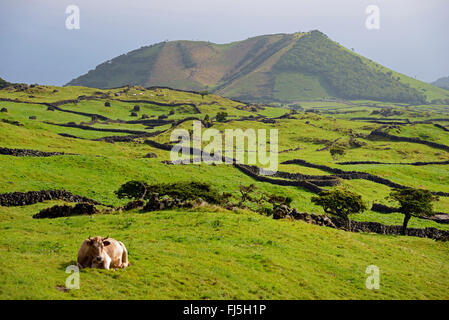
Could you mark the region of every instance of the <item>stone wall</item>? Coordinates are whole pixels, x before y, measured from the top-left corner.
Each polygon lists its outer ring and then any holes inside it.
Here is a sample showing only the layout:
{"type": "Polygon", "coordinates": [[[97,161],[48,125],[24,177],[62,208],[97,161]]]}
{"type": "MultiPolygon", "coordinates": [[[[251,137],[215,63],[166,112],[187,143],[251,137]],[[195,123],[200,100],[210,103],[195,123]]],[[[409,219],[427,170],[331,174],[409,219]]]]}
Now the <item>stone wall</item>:
{"type": "MultiPolygon", "coordinates": [[[[323,215],[311,214],[300,212],[294,208],[292,209],[285,205],[274,207],[273,218],[276,219],[289,218],[298,220],[302,220],[308,223],[340,229],[353,232],[361,232],[382,234],[389,235],[402,235],[402,226],[392,225],[386,225],[376,222],[368,222],[350,221],[350,230],[348,230],[347,223],[344,219],[337,217],[328,217],[323,215]]],[[[429,238],[437,240],[446,240],[449,236],[449,232],[437,229],[432,227],[430,228],[425,228],[421,229],[415,228],[407,228],[407,235],[416,237],[429,238]]]]}
{"type": "Polygon", "coordinates": [[[79,202],[88,203],[96,205],[101,205],[101,203],[86,197],[75,195],[70,192],[63,190],[42,190],[40,191],[16,192],[0,194],[0,206],[4,206],[8,207],[17,206],[30,205],[48,200],[63,200],[69,202],[79,202]]]}

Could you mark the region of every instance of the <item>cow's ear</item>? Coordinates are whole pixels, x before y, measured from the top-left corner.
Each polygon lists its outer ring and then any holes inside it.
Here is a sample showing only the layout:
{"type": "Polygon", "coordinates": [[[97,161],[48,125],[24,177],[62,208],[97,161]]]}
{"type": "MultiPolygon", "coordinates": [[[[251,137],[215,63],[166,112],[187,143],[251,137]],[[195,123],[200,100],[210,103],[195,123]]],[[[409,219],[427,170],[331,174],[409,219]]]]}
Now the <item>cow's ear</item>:
{"type": "Polygon", "coordinates": [[[93,240],[92,239],[88,239],[87,242],[88,245],[92,245],[93,244],[93,240]]]}
{"type": "Polygon", "coordinates": [[[103,241],[103,245],[105,246],[109,246],[110,244],[110,242],[108,241],[103,241]]]}

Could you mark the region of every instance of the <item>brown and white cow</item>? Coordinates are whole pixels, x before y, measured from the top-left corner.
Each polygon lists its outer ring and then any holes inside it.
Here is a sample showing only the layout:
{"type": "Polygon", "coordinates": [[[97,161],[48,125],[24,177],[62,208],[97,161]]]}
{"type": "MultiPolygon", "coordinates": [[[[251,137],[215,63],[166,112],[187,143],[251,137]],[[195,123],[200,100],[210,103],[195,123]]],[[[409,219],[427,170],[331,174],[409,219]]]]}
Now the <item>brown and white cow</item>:
{"type": "Polygon", "coordinates": [[[79,250],[77,262],[80,269],[87,267],[105,269],[116,268],[125,268],[129,265],[127,249],[123,243],[114,239],[108,237],[104,238],[97,236],[93,238],[90,237],[83,242],[79,250]]]}

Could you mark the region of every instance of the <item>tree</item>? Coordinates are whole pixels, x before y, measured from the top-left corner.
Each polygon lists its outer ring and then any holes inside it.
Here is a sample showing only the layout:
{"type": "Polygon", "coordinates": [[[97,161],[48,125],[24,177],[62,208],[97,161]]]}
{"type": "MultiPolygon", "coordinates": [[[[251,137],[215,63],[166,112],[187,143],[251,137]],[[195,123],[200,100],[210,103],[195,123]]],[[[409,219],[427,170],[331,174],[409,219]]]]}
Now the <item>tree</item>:
{"type": "Polygon", "coordinates": [[[198,93],[201,95],[202,99],[204,99],[204,95],[205,96],[209,94],[209,92],[205,90],[206,91],[202,91],[198,93]]]}
{"type": "Polygon", "coordinates": [[[388,198],[397,201],[400,205],[399,212],[404,213],[404,219],[402,229],[402,234],[405,235],[407,234],[407,226],[409,221],[412,216],[419,217],[427,217],[435,215],[435,212],[433,212],[433,202],[438,200],[438,196],[433,195],[429,190],[408,188],[406,189],[393,189],[388,198]]]}
{"type": "Polygon", "coordinates": [[[206,114],[204,120],[205,122],[209,122],[210,120],[210,118],[208,114],[206,114]]]}
{"type": "Polygon", "coordinates": [[[360,195],[354,193],[346,190],[335,190],[331,191],[323,191],[317,196],[311,198],[312,203],[320,206],[324,209],[325,213],[343,218],[346,221],[347,229],[350,230],[350,221],[348,215],[353,214],[361,213],[366,210],[367,210],[367,206],[360,195]]]}
{"type": "Polygon", "coordinates": [[[216,120],[219,122],[223,122],[227,119],[225,118],[229,115],[225,112],[218,112],[216,116],[216,120]]]}
{"type": "Polygon", "coordinates": [[[239,185],[239,190],[241,195],[241,199],[238,204],[239,208],[240,207],[247,201],[254,201],[255,199],[252,194],[256,191],[257,187],[253,184],[248,185],[250,186],[239,185]]]}
{"type": "Polygon", "coordinates": [[[343,147],[339,146],[333,146],[329,151],[331,155],[333,160],[336,161],[339,157],[344,155],[346,152],[346,151],[343,147]]]}

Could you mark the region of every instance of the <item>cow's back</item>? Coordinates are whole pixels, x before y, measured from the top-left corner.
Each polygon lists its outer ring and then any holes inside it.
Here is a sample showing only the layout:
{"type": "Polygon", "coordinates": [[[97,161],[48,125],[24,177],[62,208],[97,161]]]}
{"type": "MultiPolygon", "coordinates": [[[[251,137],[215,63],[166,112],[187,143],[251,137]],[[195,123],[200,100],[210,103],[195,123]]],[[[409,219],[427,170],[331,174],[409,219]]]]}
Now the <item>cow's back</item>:
{"type": "Polygon", "coordinates": [[[122,261],[122,257],[125,249],[124,248],[124,244],[119,241],[116,240],[108,237],[107,241],[109,241],[110,245],[104,247],[104,250],[108,255],[111,259],[111,267],[117,268],[121,267],[122,261]]]}

